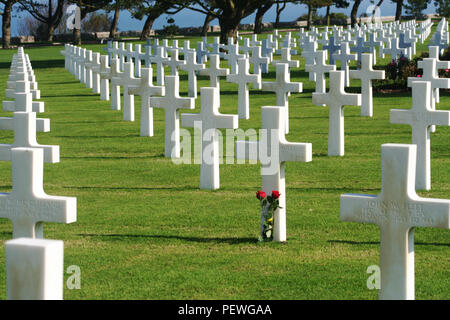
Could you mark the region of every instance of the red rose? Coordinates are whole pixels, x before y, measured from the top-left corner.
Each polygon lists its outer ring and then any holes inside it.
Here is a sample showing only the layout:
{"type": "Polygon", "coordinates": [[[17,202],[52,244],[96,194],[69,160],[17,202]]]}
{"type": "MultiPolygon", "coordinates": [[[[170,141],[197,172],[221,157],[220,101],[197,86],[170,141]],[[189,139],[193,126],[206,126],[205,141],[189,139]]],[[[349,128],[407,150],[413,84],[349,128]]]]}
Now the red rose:
{"type": "Polygon", "coordinates": [[[278,199],[280,197],[280,193],[278,191],[274,190],[272,192],[272,196],[274,199],[278,199]]]}
{"type": "Polygon", "coordinates": [[[256,193],[256,197],[260,200],[264,199],[266,197],[266,193],[260,190],[256,193]]]}

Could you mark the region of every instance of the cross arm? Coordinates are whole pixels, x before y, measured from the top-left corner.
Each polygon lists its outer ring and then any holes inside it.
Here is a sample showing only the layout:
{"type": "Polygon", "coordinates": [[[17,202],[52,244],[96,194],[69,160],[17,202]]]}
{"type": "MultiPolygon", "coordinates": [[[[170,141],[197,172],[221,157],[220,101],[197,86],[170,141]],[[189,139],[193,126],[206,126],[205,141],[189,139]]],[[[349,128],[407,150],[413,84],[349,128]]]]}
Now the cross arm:
{"type": "Polygon", "coordinates": [[[288,161],[295,162],[312,162],[312,143],[291,143],[286,141],[280,143],[280,162],[284,162],[288,161]]]}
{"type": "Polygon", "coordinates": [[[414,226],[419,227],[430,227],[437,228],[450,229],[450,200],[443,199],[439,199],[419,198],[417,195],[414,202],[416,206],[411,206],[414,210],[410,209],[410,213],[409,217],[410,221],[414,226]]]}
{"type": "Polygon", "coordinates": [[[313,104],[318,105],[320,106],[324,104],[328,105],[330,101],[329,93],[317,93],[313,92],[312,95],[312,100],[313,104]]]}
{"type": "Polygon", "coordinates": [[[377,196],[372,195],[348,194],[344,194],[340,196],[340,220],[343,221],[351,222],[370,223],[379,225],[380,217],[378,209],[372,208],[371,204],[377,202],[377,196]]]}
{"type": "Polygon", "coordinates": [[[216,128],[233,129],[237,129],[238,127],[238,116],[236,115],[225,115],[221,114],[220,116],[214,119],[214,127],[216,128]]]}
{"type": "Polygon", "coordinates": [[[13,195],[13,193],[8,194],[0,194],[0,217],[9,219],[14,222],[17,219],[26,219],[24,216],[35,222],[47,222],[68,223],[72,223],[76,221],[76,197],[69,197],[51,196],[44,194],[44,200],[37,197],[32,197],[32,199],[21,199],[20,196],[13,195]]]}
{"type": "MultiPolygon", "coordinates": [[[[36,131],[39,132],[50,132],[50,119],[37,118],[36,121],[36,131]]],[[[2,117],[0,119],[0,130],[6,130],[13,131],[14,129],[14,118],[2,117]]]]}
{"type": "Polygon", "coordinates": [[[194,127],[195,122],[201,122],[202,120],[201,116],[200,114],[182,113],[181,116],[181,126],[185,127],[189,127],[194,128],[195,126],[194,127]]]}

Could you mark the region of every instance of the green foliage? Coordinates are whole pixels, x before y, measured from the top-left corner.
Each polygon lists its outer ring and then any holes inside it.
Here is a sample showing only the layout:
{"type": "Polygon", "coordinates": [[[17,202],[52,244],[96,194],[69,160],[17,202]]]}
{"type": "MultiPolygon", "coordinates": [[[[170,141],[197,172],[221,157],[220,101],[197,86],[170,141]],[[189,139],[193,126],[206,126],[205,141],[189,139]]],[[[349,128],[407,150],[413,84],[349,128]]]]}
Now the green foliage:
{"type": "Polygon", "coordinates": [[[81,28],[83,32],[102,32],[109,31],[110,26],[112,21],[112,18],[108,17],[108,15],[104,13],[100,13],[94,12],[89,14],[88,14],[86,18],[81,22],[81,28]]]}
{"type": "Polygon", "coordinates": [[[421,19],[423,18],[423,14],[422,12],[427,9],[428,5],[429,4],[431,0],[406,0],[408,1],[404,2],[403,7],[405,10],[406,14],[415,18],[416,19],[421,19]]]}
{"type": "Polygon", "coordinates": [[[450,0],[435,0],[434,2],[436,9],[436,13],[437,13],[442,17],[446,17],[446,18],[450,17],[450,0]]]}
{"type": "Polygon", "coordinates": [[[173,24],[165,25],[164,25],[162,30],[159,31],[159,34],[163,36],[170,37],[179,34],[180,30],[178,26],[177,25],[172,23],[173,24]]]}

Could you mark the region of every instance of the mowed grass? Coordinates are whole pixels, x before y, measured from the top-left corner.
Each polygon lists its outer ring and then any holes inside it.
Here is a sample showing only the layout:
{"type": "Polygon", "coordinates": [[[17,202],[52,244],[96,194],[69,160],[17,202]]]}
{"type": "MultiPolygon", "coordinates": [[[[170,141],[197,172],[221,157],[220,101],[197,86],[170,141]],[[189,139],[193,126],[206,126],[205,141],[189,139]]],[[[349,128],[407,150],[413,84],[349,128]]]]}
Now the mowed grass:
{"type": "MultiPolygon", "coordinates": [[[[216,191],[199,190],[200,165],[177,165],[164,156],[164,110],[155,109],[155,134],[152,138],[139,136],[140,98],[136,97],[136,122],[122,121],[122,111],[111,111],[109,103],[100,99],[65,70],[61,47],[44,47],[24,50],[30,55],[46,110],[41,116],[51,119],[51,133],[37,133],[39,143],[60,145],[61,163],[45,164],[44,185],[47,194],[77,197],[77,222],[69,225],[46,223],[45,238],[65,240],[65,266],[78,265],[81,269],[81,290],[65,290],[64,299],[377,299],[377,291],[368,289],[366,268],[379,263],[379,229],[375,225],[339,222],[339,195],[350,192],[376,194],[380,191],[380,146],[385,143],[411,143],[411,129],[405,125],[389,124],[389,110],[393,108],[411,108],[411,93],[374,94],[374,118],[361,118],[359,107],[345,106],[345,157],[327,157],[328,108],[313,106],[311,98],[314,87],[304,71],[304,61],[299,55],[292,57],[301,61],[300,68],[292,71],[291,79],[303,83],[303,93],[290,95],[290,132],[286,139],[293,142],[311,142],[313,147],[313,161],[309,163],[286,163],[287,203],[287,243],[258,243],[259,217],[259,203],[254,194],[261,186],[260,165],[224,164],[220,166],[221,188],[216,191]]],[[[450,295],[450,230],[418,228],[415,235],[416,299],[448,299],[450,295]]],[[[450,157],[449,146],[450,128],[438,127],[432,138],[432,191],[419,193],[425,197],[450,198],[450,157]]],[[[275,105],[275,94],[251,89],[250,97],[250,120],[239,120],[241,129],[260,129],[261,107],[275,105]]],[[[12,225],[8,220],[0,219],[0,298],[6,298],[4,258],[4,242],[12,238],[12,225]]],[[[237,85],[221,80],[221,113],[237,115],[237,85]]],[[[1,50],[0,55],[0,97],[3,98],[11,59],[16,50],[1,50]]],[[[11,163],[0,161],[0,191],[9,192],[11,188],[11,163]]],[[[450,110],[450,95],[442,91],[438,110],[450,110]]],[[[181,96],[187,96],[187,75],[181,71],[181,96]]],[[[2,131],[0,135],[2,143],[12,143],[12,132],[2,131]]],[[[272,67],[270,73],[263,75],[263,81],[274,81],[276,71],[272,67]]],[[[198,87],[209,86],[209,79],[200,76],[198,87]]],[[[84,47],[101,52],[104,46],[85,45],[84,47]]],[[[358,81],[353,81],[351,91],[357,91],[358,81]]],[[[195,112],[199,112],[201,99],[197,99],[195,112]]],[[[418,45],[418,53],[426,49],[426,45],[418,45]]],[[[192,45],[200,38],[190,38],[192,45]]],[[[389,57],[377,63],[387,63],[389,57]]],[[[1,116],[13,115],[1,112],[1,116]]]]}

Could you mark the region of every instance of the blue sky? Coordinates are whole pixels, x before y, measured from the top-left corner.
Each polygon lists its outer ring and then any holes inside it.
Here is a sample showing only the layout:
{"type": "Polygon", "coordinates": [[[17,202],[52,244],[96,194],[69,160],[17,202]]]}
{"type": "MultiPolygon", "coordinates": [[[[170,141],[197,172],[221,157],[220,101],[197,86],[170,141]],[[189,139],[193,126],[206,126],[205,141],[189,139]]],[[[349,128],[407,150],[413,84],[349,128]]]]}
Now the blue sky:
{"type": "MultiPolygon", "coordinates": [[[[194,11],[186,9],[173,16],[177,25],[181,27],[199,26],[203,25],[204,15],[194,11]]],[[[119,30],[123,31],[132,30],[141,30],[144,23],[144,19],[142,20],[133,19],[128,11],[122,11],[119,20],[119,30]]],[[[301,15],[307,13],[307,7],[304,5],[288,4],[281,16],[281,21],[294,21],[301,15]]],[[[393,16],[395,13],[395,4],[389,0],[385,0],[380,9],[382,16],[393,16]]],[[[157,19],[153,27],[155,29],[161,29],[167,22],[168,15],[164,15],[157,19]]],[[[275,5],[265,14],[263,21],[266,22],[273,22],[275,19],[275,5]]],[[[369,0],[363,0],[358,11],[358,15],[364,13],[371,4],[369,0]]],[[[12,35],[17,36],[17,23],[19,18],[13,17],[12,26],[12,35]]],[[[333,8],[331,12],[343,12],[349,15],[352,6],[346,9],[339,9],[333,8]]],[[[242,23],[253,23],[254,19],[254,13],[252,15],[243,20],[242,23]]],[[[423,13],[434,13],[435,9],[433,3],[423,13]]],[[[325,13],[325,8],[319,10],[319,14],[324,15],[325,13]]],[[[218,25],[218,21],[214,20],[211,24],[218,25]]]]}
{"type": "MultiPolygon", "coordinates": [[[[177,25],[181,27],[198,26],[202,26],[204,21],[205,15],[191,10],[184,10],[173,16],[177,25]]],[[[281,21],[294,21],[301,15],[307,13],[307,7],[304,5],[288,4],[286,8],[282,13],[281,17],[281,21]]],[[[125,11],[121,13],[119,24],[119,30],[140,30],[144,24],[144,20],[140,21],[132,18],[129,13],[125,11]]],[[[395,4],[389,0],[385,0],[380,9],[382,16],[391,16],[395,15],[395,4]]],[[[274,5],[265,15],[263,21],[266,22],[273,22],[276,15],[274,5]]],[[[155,29],[161,29],[167,22],[168,15],[163,15],[155,23],[153,27],[155,29]]],[[[363,0],[358,11],[358,15],[364,13],[371,4],[369,0],[363,0]]],[[[350,1],[351,4],[349,8],[345,9],[339,9],[333,8],[331,12],[343,12],[350,16],[352,1],[350,1]]],[[[254,23],[254,13],[252,15],[244,19],[241,23],[254,23]]],[[[423,13],[435,13],[435,8],[432,3],[423,13]]],[[[324,8],[319,10],[319,14],[324,15],[326,10],[324,8]]],[[[213,25],[218,25],[217,19],[212,22],[213,25]]]]}

